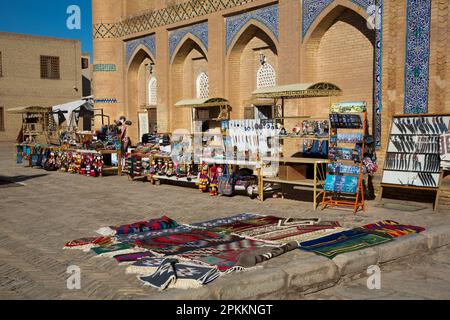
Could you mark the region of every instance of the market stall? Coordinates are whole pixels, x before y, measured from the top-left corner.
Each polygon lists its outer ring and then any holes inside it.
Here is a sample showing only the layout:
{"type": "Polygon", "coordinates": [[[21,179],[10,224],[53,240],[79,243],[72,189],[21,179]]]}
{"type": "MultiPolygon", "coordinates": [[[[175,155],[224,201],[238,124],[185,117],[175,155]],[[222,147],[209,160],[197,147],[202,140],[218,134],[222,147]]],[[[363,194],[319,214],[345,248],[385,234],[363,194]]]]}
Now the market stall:
{"type": "Polygon", "coordinates": [[[340,95],[341,91],[335,84],[322,82],[320,83],[301,83],[256,89],[253,93],[253,97],[259,99],[273,99],[272,110],[273,119],[269,119],[275,128],[279,130],[279,134],[271,139],[279,139],[281,145],[284,145],[285,141],[292,139],[302,140],[304,148],[300,155],[290,156],[283,154],[278,157],[262,157],[262,167],[259,176],[259,200],[264,201],[265,184],[274,184],[281,187],[282,196],[284,196],[284,187],[288,185],[295,186],[296,189],[309,190],[313,192],[313,201],[314,209],[317,209],[318,199],[323,191],[325,179],[325,165],[328,161],[329,125],[329,120],[322,117],[306,116],[285,116],[285,99],[296,99],[328,97],[331,105],[331,97],[340,95]],[[290,119],[301,119],[302,123],[301,127],[294,127],[289,134],[285,122],[290,119]],[[279,167],[278,173],[274,172],[269,175],[264,172],[265,167],[279,167]],[[308,168],[312,166],[312,176],[307,174],[308,168]]]}

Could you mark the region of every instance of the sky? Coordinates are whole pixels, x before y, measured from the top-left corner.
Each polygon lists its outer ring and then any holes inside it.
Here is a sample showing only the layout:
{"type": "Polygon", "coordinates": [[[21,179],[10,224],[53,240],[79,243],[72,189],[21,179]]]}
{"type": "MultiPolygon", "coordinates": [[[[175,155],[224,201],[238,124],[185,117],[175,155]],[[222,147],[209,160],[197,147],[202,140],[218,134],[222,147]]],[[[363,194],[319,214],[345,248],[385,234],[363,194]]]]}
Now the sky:
{"type": "Polygon", "coordinates": [[[81,40],[82,46],[82,53],[86,52],[93,53],[92,34],[92,23],[91,0],[16,0],[10,1],[0,0],[0,32],[10,32],[35,35],[81,40]],[[67,26],[67,20],[72,15],[66,13],[69,6],[74,5],[80,7],[81,19],[81,29],[70,30],[67,26]]]}

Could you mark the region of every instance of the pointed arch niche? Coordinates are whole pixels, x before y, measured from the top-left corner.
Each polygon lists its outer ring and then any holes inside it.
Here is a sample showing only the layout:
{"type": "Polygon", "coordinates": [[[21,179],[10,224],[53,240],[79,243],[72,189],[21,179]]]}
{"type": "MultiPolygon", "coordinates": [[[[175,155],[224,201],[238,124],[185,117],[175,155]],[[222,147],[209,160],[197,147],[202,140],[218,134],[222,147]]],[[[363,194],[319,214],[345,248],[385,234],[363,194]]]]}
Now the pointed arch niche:
{"type": "Polygon", "coordinates": [[[178,101],[186,99],[192,99],[197,97],[197,84],[199,75],[204,74],[207,81],[208,67],[207,52],[201,41],[188,33],[182,40],[174,52],[170,73],[171,81],[171,100],[172,102],[170,123],[171,131],[178,129],[186,129],[190,131],[192,127],[192,110],[188,108],[177,108],[174,106],[178,101]]]}
{"type": "MultiPolygon", "coordinates": [[[[149,97],[150,82],[152,78],[156,79],[157,75],[155,61],[151,53],[146,47],[141,45],[136,48],[133,55],[131,55],[128,64],[128,69],[126,77],[127,89],[127,98],[126,117],[133,122],[133,125],[129,127],[127,132],[131,139],[133,144],[135,144],[140,141],[143,133],[149,133],[147,132],[141,132],[140,127],[143,118],[139,119],[139,114],[146,113],[150,104],[149,97]]],[[[156,108],[156,103],[152,106],[156,108]]],[[[156,125],[156,118],[155,121],[155,127],[156,125]]]]}
{"type": "Polygon", "coordinates": [[[227,90],[230,103],[233,107],[231,118],[245,118],[246,108],[252,108],[252,97],[251,93],[257,88],[259,76],[270,73],[274,76],[275,84],[278,67],[278,57],[277,40],[267,28],[256,20],[250,20],[241,30],[236,36],[234,42],[231,43],[227,58],[227,90]],[[263,57],[266,67],[260,63],[263,57]]]}

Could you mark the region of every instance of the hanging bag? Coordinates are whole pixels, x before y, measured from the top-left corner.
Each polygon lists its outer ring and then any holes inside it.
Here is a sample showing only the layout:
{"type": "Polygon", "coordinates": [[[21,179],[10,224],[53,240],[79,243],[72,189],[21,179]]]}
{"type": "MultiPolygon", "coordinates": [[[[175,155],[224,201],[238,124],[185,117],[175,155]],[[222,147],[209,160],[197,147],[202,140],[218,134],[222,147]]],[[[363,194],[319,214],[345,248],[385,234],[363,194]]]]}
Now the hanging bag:
{"type": "Polygon", "coordinates": [[[219,194],[227,196],[232,196],[234,193],[234,180],[232,174],[230,174],[228,166],[224,166],[224,171],[222,176],[218,177],[218,190],[219,194]]]}

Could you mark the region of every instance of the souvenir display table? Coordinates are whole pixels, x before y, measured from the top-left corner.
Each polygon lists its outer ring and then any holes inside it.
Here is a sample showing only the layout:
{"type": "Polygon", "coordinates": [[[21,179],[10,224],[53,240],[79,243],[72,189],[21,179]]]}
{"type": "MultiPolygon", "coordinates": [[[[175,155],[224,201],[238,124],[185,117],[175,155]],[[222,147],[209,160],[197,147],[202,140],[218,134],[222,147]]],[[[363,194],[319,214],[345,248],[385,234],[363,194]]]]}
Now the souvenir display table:
{"type": "Polygon", "coordinates": [[[325,177],[325,166],[328,162],[329,120],[318,117],[291,115],[286,115],[285,99],[301,99],[313,97],[328,97],[331,105],[331,97],[341,95],[341,90],[335,85],[330,83],[300,84],[302,83],[258,89],[252,93],[253,97],[257,99],[273,99],[272,111],[273,119],[269,119],[278,131],[278,135],[275,137],[283,148],[285,142],[291,139],[303,140],[303,148],[301,156],[286,156],[284,149],[278,156],[262,157],[259,172],[259,197],[262,202],[267,185],[281,186],[281,195],[284,199],[286,185],[295,186],[296,189],[308,190],[313,192],[313,207],[315,211],[318,204],[318,198],[323,192],[325,177]],[[301,125],[294,126],[290,133],[286,129],[287,120],[302,119],[301,125]],[[265,168],[272,165],[279,166],[280,170],[277,175],[273,172],[266,174],[265,168]],[[314,168],[312,177],[308,173],[311,166],[314,168]]]}

